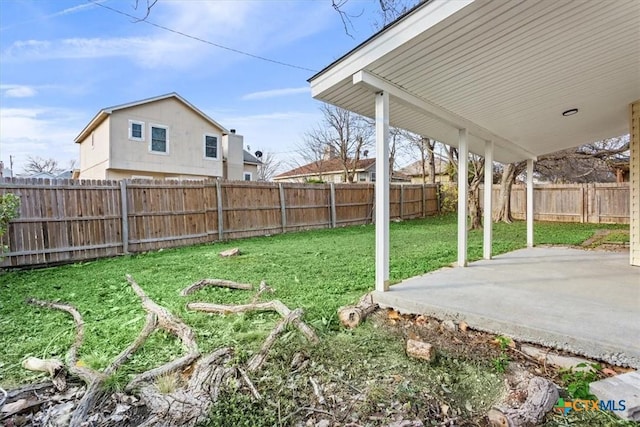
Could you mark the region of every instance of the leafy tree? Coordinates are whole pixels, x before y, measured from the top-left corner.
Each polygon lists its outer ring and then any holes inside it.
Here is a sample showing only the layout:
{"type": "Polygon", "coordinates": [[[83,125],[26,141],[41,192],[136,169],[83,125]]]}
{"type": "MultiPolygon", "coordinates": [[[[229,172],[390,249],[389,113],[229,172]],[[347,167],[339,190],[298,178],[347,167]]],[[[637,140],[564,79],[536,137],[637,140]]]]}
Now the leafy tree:
{"type": "MultiPolygon", "coordinates": [[[[8,229],[8,225],[11,220],[19,216],[20,198],[12,193],[8,193],[0,196],[0,240],[4,235],[8,229]]],[[[0,252],[3,252],[7,250],[6,245],[3,245],[0,252]]],[[[0,259],[2,258],[0,253],[0,259]]]]}

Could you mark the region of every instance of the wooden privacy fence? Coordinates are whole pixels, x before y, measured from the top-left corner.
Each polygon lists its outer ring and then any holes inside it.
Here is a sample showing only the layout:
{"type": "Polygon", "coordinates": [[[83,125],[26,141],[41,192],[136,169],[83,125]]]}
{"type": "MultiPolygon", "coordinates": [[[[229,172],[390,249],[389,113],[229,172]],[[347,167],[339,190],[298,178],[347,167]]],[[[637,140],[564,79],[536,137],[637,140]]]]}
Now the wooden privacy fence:
{"type": "MultiPolygon", "coordinates": [[[[629,183],[590,183],[588,184],[548,184],[534,185],[534,220],[564,222],[629,224],[630,220],[630,202],[629,183]]],[[[511,194],[511,208],[512,216],[516,219],[525,219],[526,205],[526,185],[514,185],[511,194]]],[[[494,214],[496,209],[500,186],[493,185],[494,214]]]]}
{"type": "MultiPolygon", "coordinates": [[[[161,181],[135,180],[125,181],[6,179],[0,181],[0,194],[12,192],[21,198],[20,217],[12,221],[1,243],[10,247],[0,266],[17,267],[79,261],[136,252],[208,242],[318,228],[323,228],[372,223],[374,207],[374,186],[370,184],[311,184],[228,181],[161,181]]],[[[438,213],[438,185],[392,185],[390,192],[390,214],[392,218],[410,219],[438,213]]]]}

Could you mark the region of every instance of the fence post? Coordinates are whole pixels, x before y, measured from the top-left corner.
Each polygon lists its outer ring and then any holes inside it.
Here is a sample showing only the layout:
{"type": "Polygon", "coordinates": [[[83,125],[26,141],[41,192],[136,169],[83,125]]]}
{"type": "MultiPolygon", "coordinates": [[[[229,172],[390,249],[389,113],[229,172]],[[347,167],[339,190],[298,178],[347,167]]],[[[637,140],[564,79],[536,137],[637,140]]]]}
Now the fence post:
{"type": "Polygon", "coordinates": [[[426,203],[425,196],[426,190],[425,185],[426,185],[423,181],[421,188],[421,217],[426,217],[426,203]]]}
{"type": "Polygon", "coordinates": [[[400,184],[400,193],[399,197],[400,207],[399,211],[400,219],[403,219],[404,209],[404,184],[400,184]]]}
{"type": "Polygon", "coordinates": [[[280,200],[281,214],[282,232],[285,233],[287,224],[286,217],[286,213],[285,194],[283,186],[283,183],[278,183],[280,200]]]}
{"type": "Polygon", "coordinates": [[[222,193],[221,188],[221,184],[219,179],[216,179],[216,188],[217,204],[218,226],[218,240],[221,241],[223,240],[223,232],[224,228],[223,219],[222,193]]]}
{"type": "Polygon", "coordinates": [[[331,182],[333,183],[330,183],[330,193],[331,215],[331,226],[332,228],[336,228],[337,223],[336,214],[336,200],[335,187],[335,183],[331,182]]]}
{"type": "Polygon", "coordinates": [[[128,218],[127,193],[127,189],[126,180],[122,179],[120,182],[121,206],[121,217],[122,231],[121,236],[122,240],[123,252],[125,254],[129,253],[128,248],[129,235],[128,218]]]}
{"type": "Polygon", "coordinates": [[[580,189],[581,190],[580,195],[581,193],[580,200],[580,222],[583,223],[585,222],[585,205],[584,201],[585,195],[585,184],[581,184],[580,189]]]}

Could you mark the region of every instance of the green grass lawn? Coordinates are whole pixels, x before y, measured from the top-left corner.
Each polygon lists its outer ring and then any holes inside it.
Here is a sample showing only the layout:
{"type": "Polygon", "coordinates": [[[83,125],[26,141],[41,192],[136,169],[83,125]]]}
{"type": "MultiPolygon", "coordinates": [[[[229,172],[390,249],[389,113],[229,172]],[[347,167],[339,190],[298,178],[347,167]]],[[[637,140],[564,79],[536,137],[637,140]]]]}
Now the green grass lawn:
{"type": "MultiPolygon", "coordinates": [[[[202,278],[220,278],[255,284],[265,279],[276,291],[275,296],[289,306],[304,308],[307,321],[324,333],[337,329],[336,308],[351,303],[372,288],[374,281],[374,226],[357,226],[332,230],[323,230],[255,238],[225,243],[208,244],[37,270],[0,273],[0,385],[9,386],[32,380],[32,374],[21,369],[20,363],[26,356],[63,357],[73,340],[73,325],[69,316],[61,312],[33,307],[24,303],[28,297],[67,302],[77,307],[84,317],[87,329],[84,344],[80,352],[83,362],[100,369],[137,335],[144,321],[144,312],[124,278],[127,273],[134,277],[150,297],[184,319],[196,331],[203,350],[225,345],[242,346],[250,351],[256,349],[277,318],[270,314],[251,314],[225,318],[186,311],[185,304],[191,301],[231,303],[248,302],[252,293],[222,289],[207,289],[185,298],[177,295],[182,288],[202,278]],[[221,250],[239,246],[243,256],[223,259],[217,255],[221,250]]],[[[456,216],[443,216],[391,224],[390,277],[394,282],[454,263],[456,256],[456,216]]],[[[537,244],[578,244],[591,236],[596,229],[626,227],[589,224],[537,223],[535,238],[537,244]]],[[[161,334],[155,335],[126,368],[133,372],[169,359],[180,352],[179,344],[161,334]]],[[[494,228],[494,252],[501,253],[525,246],[526,229],[523,221],[512,224],[496,224],[494,228]]],[[[469,254],[472,259],[480,258],[482,249],[482,231],[472,231],[469,236],[469,254]]]]}

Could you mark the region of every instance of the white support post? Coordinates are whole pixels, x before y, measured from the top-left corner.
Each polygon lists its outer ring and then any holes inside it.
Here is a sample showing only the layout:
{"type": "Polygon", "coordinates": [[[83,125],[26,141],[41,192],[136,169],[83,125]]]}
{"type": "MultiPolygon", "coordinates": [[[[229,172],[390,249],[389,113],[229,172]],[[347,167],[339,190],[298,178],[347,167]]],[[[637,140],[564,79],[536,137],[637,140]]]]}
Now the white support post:
{"type": "Polygon", "coordinates": [[[526,168],[527,168],[526,197],[526,218],[527,240],[527,247],[534,247],[534,196],[533,177],[534,161],[528,158],[526,168]]]}
{"type": "Polygon", "coordinates": [[[376,242],[375,263],[376,263],[375,286],[376,291],[384,292],[389,290],[389,148],[388,144],[389,136],[389,95],[385,92],[376,93],[375,102],[375,115],[376,165],[375,202],[376,206],[375,216],[376,220],[375,224],[376,242]]]}
{"type": "Polygon", "coordinates": [[[468,129],[459,129],[459,136],[458,161],[458,246],[457,250],[458,262],[458,266],[465,267],[467,264],[467,222],[468,200],[468,129]]]}
{"type": "Polygon", "coordinates": [[[483,255],[484,259],[491,259],[492,255],[492,232],[493,228],[492,215],[492,196],[493,174],[493,157],[494,145],[492,141],[485,141],[485,148],[484,193],[484,205],[483,250],[483,255]]]}

